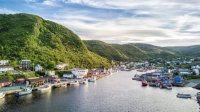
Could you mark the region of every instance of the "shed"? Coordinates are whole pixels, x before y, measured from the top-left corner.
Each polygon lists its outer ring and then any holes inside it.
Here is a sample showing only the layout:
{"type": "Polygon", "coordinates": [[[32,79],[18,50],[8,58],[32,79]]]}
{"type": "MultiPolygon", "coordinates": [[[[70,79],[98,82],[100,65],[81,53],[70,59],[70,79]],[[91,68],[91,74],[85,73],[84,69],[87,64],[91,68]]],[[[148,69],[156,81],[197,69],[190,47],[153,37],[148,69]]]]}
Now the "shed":
{"type": "Polygon", "coordinates": [[[26,80],[29,81],[29,84],[42,85],[44,85],[44,83],[46,79],[47,78],[33,78],[26,80]]]}
{"type": "Polygon", "coordinates": [[[12,84],[12,82],[8,79],[3,79],[1,80],[0,81],[0,87],[11,86],[12,84]]]}

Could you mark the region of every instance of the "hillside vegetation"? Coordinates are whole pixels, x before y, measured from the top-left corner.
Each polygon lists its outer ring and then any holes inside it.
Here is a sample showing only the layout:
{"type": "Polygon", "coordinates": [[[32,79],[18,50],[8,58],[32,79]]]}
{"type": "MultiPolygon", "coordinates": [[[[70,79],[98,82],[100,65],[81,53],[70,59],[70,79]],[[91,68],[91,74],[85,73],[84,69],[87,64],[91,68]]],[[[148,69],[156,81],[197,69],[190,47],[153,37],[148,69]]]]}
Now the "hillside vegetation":
{"type": "Polygon", "coordinates": [[[162,58],[166,59],[175,58],[181,56],[181,53],[175,50],[168,48],[161,47],[155,46],[148,44],[143,44],[139,43],[135,44],[108,44],[104,42],[98,41],[84,41],[89,50],[101,56],[106,58],[111,59],[118,61],[124,60],[129,61],[142,61],[150,59],[158,58],[162,58]]]}
{"type": "Polygon", "coordinates": [[[70,30],[63,26],[47,20],[45,20],[40,17],[33,15],[20,13],[22,14],[10,14],[8,15],[4,14],[0,14],[0,59],[8,59],[12,61],[12,62],[18,60],[25,59],[29,59],[33,61],[31,62],[45,64],[51,61],[58,63],[64,62],[69,63],[70,67],[85,67],[89,68],[96,67],[110,67],[108,60],[92,52],[90,52],[80,38],[70,30]]]}

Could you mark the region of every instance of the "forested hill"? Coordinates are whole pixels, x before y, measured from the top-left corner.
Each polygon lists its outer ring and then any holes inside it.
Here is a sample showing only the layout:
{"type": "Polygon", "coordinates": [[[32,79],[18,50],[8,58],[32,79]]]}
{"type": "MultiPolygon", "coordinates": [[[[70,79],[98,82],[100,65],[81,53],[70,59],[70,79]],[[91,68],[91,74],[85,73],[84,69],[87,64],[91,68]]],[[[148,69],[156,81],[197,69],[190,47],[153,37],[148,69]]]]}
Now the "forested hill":
{"type": "Polygon", "coordinates": [[[45,20],[38,16],[29,14],[19,13],[21,14],[0,14],[0,59],[9,59],[13,63],[18,61],[16,60],[27,59],[33,60],[31,62],[45,64],[53,60],[56,63],[60,63],[65,62],[70,64],[70,67],[85,67],[89,68],[96,67],[106,67],[110,66],[109,61],[106,59],[92,52],[90,52],[80,38],[70,30],[63,26],[50,21],[45,20]]]}
{"type": "Polygon", "coordinates": [[[103,57],[110,59],[119,61],[123,60],[130,61],[142,61],[150,59],[158,58],[162,58],[166,59],[175,58],[181,56],[182,56],[180,52],[169,48],[160,47],[148,44],[136,43],[138,44],[109,44],[101,41],[93,40],[86,40],[88,41],[84,41],[89,50],[103,57]]]}

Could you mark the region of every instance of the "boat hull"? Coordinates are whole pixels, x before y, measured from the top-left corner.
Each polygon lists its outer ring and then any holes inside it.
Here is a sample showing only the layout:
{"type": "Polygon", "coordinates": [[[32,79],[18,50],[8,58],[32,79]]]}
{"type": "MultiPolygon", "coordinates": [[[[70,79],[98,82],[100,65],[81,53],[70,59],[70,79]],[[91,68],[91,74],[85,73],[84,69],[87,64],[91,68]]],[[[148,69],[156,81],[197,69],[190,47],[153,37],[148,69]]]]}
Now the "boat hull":
{"type": "Polygon", "coordinates": [[[191,95],[189,94],[177,94],[177,97],[180,98],[191,98],[191,95]]]}
{"type": "Polygon", "coordinates": [[[5,93],[0,93],[0,99],[5,97],[5,93]]]}
{"type": "Polygon", "coordinates": [[[32,90],[24,92],[19,92],[15,93],[15,96],[19,96],[17,97],[29,94],[33,93],[32,92],[32,90]]]}

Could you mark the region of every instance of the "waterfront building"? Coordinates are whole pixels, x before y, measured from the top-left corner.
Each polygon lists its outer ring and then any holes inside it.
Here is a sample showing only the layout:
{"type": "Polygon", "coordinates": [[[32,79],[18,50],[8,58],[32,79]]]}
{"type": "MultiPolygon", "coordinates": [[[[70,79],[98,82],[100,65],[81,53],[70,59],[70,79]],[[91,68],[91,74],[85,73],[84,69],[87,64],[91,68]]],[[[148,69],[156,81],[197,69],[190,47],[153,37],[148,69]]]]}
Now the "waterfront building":
{"type": "Polygon", "coordinates": [[[178,75],[191,75],[191,71],[188,69],[179,69],[178,71],[178,75]]]}
{"type": "Polygon", "coordinates": [[[34,85],[41,86],[39,85],[44,85],[44,83],[46,79],[47,78],[32,77],[34,78],[30,78],[26,80],[29,81],[29,84],[34,85]]]}
{"type": "Polygon", "coordinates": [[[73,73],[76,77],[77,78],[82,78],[87,75],[88,71],[88,69],[74,68],[75,69],[71,69],[72,75],[73,73]]]}
{"type": "Polygon", "coordinates": [[[1,79],[0,82],[0,88],[3,87],[7,86],[11,86],[12,84],[12,82],[8,79],[1,79]]]}
{"type": "Polygon", "coordinates": [[[4,72],[13,71],[15,69],[11,66],[6,66],[8,65],[3,66],[5,65],[0,65],[0,72],[4,72]]]}

